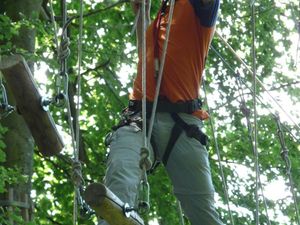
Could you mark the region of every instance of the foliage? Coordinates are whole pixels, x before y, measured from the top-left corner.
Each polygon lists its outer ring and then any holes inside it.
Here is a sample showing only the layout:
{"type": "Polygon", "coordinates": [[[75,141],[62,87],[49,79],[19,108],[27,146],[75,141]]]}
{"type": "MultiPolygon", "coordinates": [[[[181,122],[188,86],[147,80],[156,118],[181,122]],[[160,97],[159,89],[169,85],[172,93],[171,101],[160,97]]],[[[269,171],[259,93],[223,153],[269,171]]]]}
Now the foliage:
{"type": "MultiPolygon", "coordinates": [[[[82,141],[83,173],[86,184],[102,181],[105,171],[106,148],[103,142],[105,136],[120,117],[120,112],[127,103],[127,94],[130,89],[136,68],[137,56],[134,37],[130,35],[134,17],[129,5],[126,1],[103,1],[89,0],[84,5],[84,23],[83,40],[81,112],[79,121],[82,141]],[[129,78],[127,82],[121,82],[121,75],[129,78]]],[[[247,105],[252,111],[253,107],[251,92],[252,82],[251,74],[233,55],[220,39],[216,37],[211,44],[218,52],[211,50],[208,58],[204,84],[206,88],[217,140],[228,188],[235,224],[253,224],[255,207],[255,187],[254,158],[245,117],[240,110],[240,104],[243,96],[247,105]],[[226,63],[220,58],[218,53],[224,58],[226,63]],[[239,73],[241,85],[237,79],[239,73]]],[[[295,67],[295,59],[290,50],[291,43],[290,36],[297,34],[296,23],[297,1],[282,3],[266,0],[262,0],[256,3],[256,60],[258,77],[276,98],[280,98],[280,93],[284,93],[294,105],[299,104],[299,76],[295,67]]],[[[35,153],[35,171],[33,177],[33,197],[36,207],[36,224],[72,224],[73,188],[71,178],[72,168],[68,158],[72,156],[72,149],[67,142],[67,147],[59,157],[44,158],[35,153]]],[[[273,118],[274,106],[266,95],[266,91],[258,85],[258,116],[257,120],[259,161],[263,187],[267,189],[268,184],[281,180],[287,183],[286,166],[280,156],[281,149],[276,132],[277,128],[273,118]]],[[[252,62],[251,9],[248,1],[239,1],[223,0],[217,29],[238,52],[249,66],[252,62]]],[[[50,20],[41,19],[40,21],[30,21],[36,27],[36,51],[34,57],[37,61],[37,69],[48,66],[46,83],[39,83],[40,89],[46,89],[49,96],[55,94],[55,79],[59,74],[59,66],[54,38],[53,26],[50,20]]],[[[164,170],[161,166],[150,179],[152,210],[146,217],[147,222],[156,218],[161,225],[180,224],[171,185],[164,170]]],[[[282,198],[267,198],[268,213],[271,218],[271,224],[296,224],[295,211],[287,185],[282,198]]],[[[299,131],[295,125],[289,122],[284,124],[285,139],[292,165],[292,172],[296,193],[300,190],[299,155],[300,157],[299,131]],[[298,140],[291,136],[287,130],[291,131],[298,140]]],[[[213,179],[215,184],[220,215],[226,224],[230,224],[226,201],[217,158],[215,142],[211,140],[210,155],[213,179]]],[[[71,55],[68,60],[70,83],[70,89],[75,87],[77,71],[77,43],[79,22],[78,18],[72,21],[69,27],[71,55]]],[[[69,128],[66,110],[51,106],[51,112],[56,122],[63,131],[64,139],[69,140],[69,128]]],[[[12,32],[0,32],[0,41],[4,39],[9,40],[17,31],[17,24],[4,29],[12,32]]],[[[70,17],[78,15],[79,1],[69,1],[68,6],[70,17]]],[[[267,224],[261,194],[259,195],[260,224],[267,224]]],[[[55,15],[61,27],[59,1],[53,1],[55,15]]],[[[95,217],[88,218],[80,218],[80,224],[95,224],[95,217]]],[[[208,121],[205,128],[210,137],[214,137],[208,121]]],[[[8,181],[9,170],[5,169],[0,176],[8,181]]],[[[153,2],[152,18],[159,6],[158,2],[153,2]]],[[[0,20],[5,24],[10,24],[8,17],[1,15],[0,20]]],[[[35,76],[38,81],[42,74],[36,72],[35,76]]],[[[250,119],[253,128],[253,113],[250,119]]],[[[299,122],[297,112],[294,115],[299,122]]],[[[71,103],[74,97],[71,93],[71,103]]],[[[12,49],[11,45],[5,49],[12,49]]],[[[2,184],[0,178],[0,189],[2,184]]]]}

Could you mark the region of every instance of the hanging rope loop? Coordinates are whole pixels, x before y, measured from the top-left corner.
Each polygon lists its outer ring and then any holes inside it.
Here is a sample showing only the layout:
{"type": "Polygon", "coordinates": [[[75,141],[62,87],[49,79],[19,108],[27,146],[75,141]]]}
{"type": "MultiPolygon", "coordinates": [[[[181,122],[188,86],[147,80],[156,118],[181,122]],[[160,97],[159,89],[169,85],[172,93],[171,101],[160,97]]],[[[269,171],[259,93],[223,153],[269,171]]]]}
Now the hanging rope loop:
{"type": "Polygon", "coordinates": [[[2,78],[0,78],[1,95],[0,104],[0,119],[7,117],[7,116],[15,110],[15,107],[14,107],[10,105],[9,105],[7,97],[7,93],[5,87],[2,82],[2,78]]]}

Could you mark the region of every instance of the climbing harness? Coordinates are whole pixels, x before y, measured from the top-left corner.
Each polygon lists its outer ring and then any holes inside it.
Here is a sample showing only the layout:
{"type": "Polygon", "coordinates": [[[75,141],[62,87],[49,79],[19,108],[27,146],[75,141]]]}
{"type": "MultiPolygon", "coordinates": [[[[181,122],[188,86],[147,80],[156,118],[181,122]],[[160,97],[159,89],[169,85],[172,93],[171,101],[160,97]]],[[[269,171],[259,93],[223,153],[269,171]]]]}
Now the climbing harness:
{"type": "Polygon", "coordinates": [[[208,138],[201,130],[197,125],[191,124],[191,125],[186,123],[177,113],[171,113],[171,116],[175,123],[172,129],[170,138],[167,144],[164,155],[163,154],[162,161],[165,166],[166,166],[168,162],[169,157],[173,149],[173,147],[176,143],[183,131],[185,131],[186,135],[191,138],[195,138],[198,141],[204,146],[208,147],[208,138]]]}
{"type": "Polygon", "coordinates": [[[293,202],[295,210],[296,216],[296,220],[298,225],[300,225],[300,219],[298,206],[297,199],[297,194],[295,191],[295,189],[291,171],[291,162],[288,155],[289,151],[286,145],[283,132],[282,129],[279,115],[277,113],[274,117],[277,127],[277,133],[281,148],[281,152],[280,154],[285,163],[286,174],[288,178],[290,190],[292,194],[293,202]]]}
{"type": "MultiPolygon", "coordinates": [[[[167,99],[164,97],[159,97],[159,99],[157,102],[156,112],[180,113],[184,113],[191,114],[196,111],[200,109],[201,109],[202,103],[200,99],[194,99],[189,101],[172,103],[167,99]]],[[[129,102],[128,109],[133,112],[136,112],[141,111],[142,106],[141,101],[137,100],[130,100],[129,102]]],[[[151,116],[149,116],[152,112],[153,106],[153,102],[151,102],[147,101],[146,105],[147,109],[148,118],[151,116]]]]}

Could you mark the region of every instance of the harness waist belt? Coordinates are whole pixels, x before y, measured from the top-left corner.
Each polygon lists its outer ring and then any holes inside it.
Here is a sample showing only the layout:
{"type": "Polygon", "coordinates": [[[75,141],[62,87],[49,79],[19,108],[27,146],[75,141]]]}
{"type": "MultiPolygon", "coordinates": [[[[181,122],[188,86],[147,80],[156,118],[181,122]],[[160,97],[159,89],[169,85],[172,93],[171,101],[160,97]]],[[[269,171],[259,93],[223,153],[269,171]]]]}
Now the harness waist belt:
{"type": "MultiPolygon", "coordinates": [[[[186,113],[190,114],[202,108],[202,103],[200,99],[195,99],[183,102],[179,102],[173,103],[166,99],[159,99],[157,105],[157,112],[179,113],[186,113]]],[[[128,107],[130,111],[141,111],[142,109],[142,101],[138,100],[129,100],[129,107],[128,107]]],[[[146,104],[147,112],[152,112],[153,102],[146,101],[148,102],[146,104]]]]}

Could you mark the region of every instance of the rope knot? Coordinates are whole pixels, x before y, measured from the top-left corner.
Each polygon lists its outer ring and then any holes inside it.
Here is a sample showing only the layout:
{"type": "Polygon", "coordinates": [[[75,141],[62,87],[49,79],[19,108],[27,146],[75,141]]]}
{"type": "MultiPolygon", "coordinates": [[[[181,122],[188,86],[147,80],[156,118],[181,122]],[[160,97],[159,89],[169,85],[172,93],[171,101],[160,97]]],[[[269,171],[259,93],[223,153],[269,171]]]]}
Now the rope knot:
{"type": "Polygon", "coordinates": [[[61,41],[58,55],[59,59],[62,61],[68,58],[70,54],[70,48],[69,50],[70,43],[70,39],[67,37],[65,38],[61,41]]]}
{"type": "Polygon", "coordinates": [[[139,165],[142,170],[146,170],[147,171],[151,169],[152,163],[152,162],[149,156],[150,154],[149,155],[149,150],[147,148],[143,147],[141,148],[141,152],[140,154],[141,158],[139,164],[139,165]]]}
{"type": "Polygon", "coordinates": [[[75,159],[72,163],[72,180],[74,184],[74,186],[79,187],[83,184],[84,184],[84,180],[82,176],[82,166],[80,161],[75,161],[75,159]]]}

